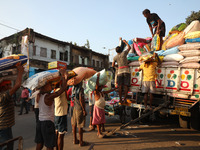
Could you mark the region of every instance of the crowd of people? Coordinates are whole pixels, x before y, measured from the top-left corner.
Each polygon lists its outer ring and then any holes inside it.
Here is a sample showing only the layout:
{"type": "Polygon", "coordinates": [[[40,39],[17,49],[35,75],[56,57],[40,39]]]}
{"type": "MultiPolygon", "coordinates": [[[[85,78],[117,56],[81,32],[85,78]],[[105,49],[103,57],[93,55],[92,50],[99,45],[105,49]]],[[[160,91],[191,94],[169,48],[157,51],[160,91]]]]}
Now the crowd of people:
{"type": "MultiPolygon", "coordinates": [[[[28,89],[24,86],[20,96],[21,102],[21,107],[19,115],[22,115],[24,107],[25,109],[25,114],[28,114],[29,108],[28,103],[31,99],[34,104],[34,108],[36,121],[36,134],[35,136],[36,150],[40,150],[45,146],[48,150],[55,149],[62,150],[64,146],[64,136],[67,131],[67,118],[68,112],[70,112],[73,137],[73,144],[78,144],[82,146],[89,144],[83,140],[83,129],[85,126],[85,121],[87,113],[84,94],[84,90],[82,86],[82,82],[72,86],[67,85],[68,75],[64,69],[60,69],[61,82],[54,87],[52,86],[51,82],[47,82],[43,87],[34,90],[32,96],[29,95],[28,89]],[[77,137],[76,131],[78,127],[79,139],[77,137]]],[[[124,39],[123,42],[127,45],[125,50],[118,46],[116,49],[117,54],[113,60],[112,67],[115,67],[117,62],[118,67],[117,78],[117,86],[108,91],[103,91],[103,85],[99,84],[100,73],[97,74],[97,78],[95,90],[89,93],[90,121],[89,131],[94,131],[97,126],[97,135],[99,138],[103,138],[105,129],[104,125],[106,121],[104,108],[105,106],[105,94],[111,93],[110,96],[117,96],[118,94],[114,91],[118,88],[119,95],[120,99],[120,103],[127,103],[127,95],[130,84],[130,71],[128,66],[127,55],[131,48],[129,44],[124,39]],[[122,91],[124,91],[124,96],[122,96],[122,91]]],[[[20,65],[16,67],[18,71],[16,82],[12,88],[10,80],[5,80],[0,83],[0,143],[2,143],[13,138],[12,127],[15,123],[14,102],[12,97],[20,87],[24,70],[23,66],[20,65]]],[[[147,92],[153,93],[155,85],[155,68],[158,63],[148,63],[140,66],[140,70],[143,70],[144,76],[143,74],[144,80],[142,92],[146,94],[145,103],[145,107],[147,107],[147,92]]],[[[158,33],[163,37],[165,33],[165,23],[159,18],[157,14],[152,14],[147,9],[142,12],[147,19],[152,35],[158,33]],[[156,29],[154,34],[152,28],[156,29]]],[[[12,150],[13,148],[13,143],[9,143],[7,149],[12,150]]],[[[152,100],[153,95],[150,98],[150,108],[152,100]]],[[[4,150],[6,147],[0,147],[0,150],[4,150]]]]}

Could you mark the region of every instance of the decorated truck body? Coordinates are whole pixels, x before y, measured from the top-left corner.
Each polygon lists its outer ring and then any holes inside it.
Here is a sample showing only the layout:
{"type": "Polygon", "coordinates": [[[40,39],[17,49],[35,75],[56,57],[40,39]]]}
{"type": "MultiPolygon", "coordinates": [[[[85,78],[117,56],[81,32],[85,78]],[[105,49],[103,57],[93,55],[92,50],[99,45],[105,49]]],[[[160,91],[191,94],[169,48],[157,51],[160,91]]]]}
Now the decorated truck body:
{"type": "MultiPolygon", "coordinates": [[[[156,70],[156,81],[155,97],[153,101],[153,105],[158,105],[165,102],[167,100],[171,101],[168,107],[161,110],[163,114],[164,113],[174,115],[179,115],[179,122],[181,127],[184,127],[198,129],[200,128],[200,120],[199,110],[200,88],[200,73],[199,69],[191,69],[176,67],[161,67],[156,70]]],[[[141,100],[143,100],[141,92],[142,82],[142,71],[138,72],[139,66],[135,67],[130,67],[131,73],[131,84],[130,91],[136,94],[136,101],[131,104],[132,109],[133,107],[132,118],[134,119],[136,111],[135,112],[134,108],[138,109],[139,108],[144,108],[141,100]]]]}

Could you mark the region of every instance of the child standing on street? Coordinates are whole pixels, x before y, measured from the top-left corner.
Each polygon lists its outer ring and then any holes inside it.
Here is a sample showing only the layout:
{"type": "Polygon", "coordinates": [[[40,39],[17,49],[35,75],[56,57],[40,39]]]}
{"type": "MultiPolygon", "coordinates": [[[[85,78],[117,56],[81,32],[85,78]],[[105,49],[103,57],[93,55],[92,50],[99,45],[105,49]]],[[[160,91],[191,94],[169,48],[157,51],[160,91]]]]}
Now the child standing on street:
{"type": "Polygon", "coordinates": [[[105,105],[105,101],[104,94],[109,93],[115,90],[116,89],[112,89],[108,91],[102,91],[103,86],[99,86],[99,81],[100,73],[98,73],[97,76],[96,87],[94,91],[95,102],[94,107],[93,114],[93,118],[92,125],[96,125],[97,127],[98,132],[97,135],[99,138],[103,138],[105,136],[101,133],[105,131],[104,125],[106,121],[105,118],[105,111],[104,109],[105,105]]]}

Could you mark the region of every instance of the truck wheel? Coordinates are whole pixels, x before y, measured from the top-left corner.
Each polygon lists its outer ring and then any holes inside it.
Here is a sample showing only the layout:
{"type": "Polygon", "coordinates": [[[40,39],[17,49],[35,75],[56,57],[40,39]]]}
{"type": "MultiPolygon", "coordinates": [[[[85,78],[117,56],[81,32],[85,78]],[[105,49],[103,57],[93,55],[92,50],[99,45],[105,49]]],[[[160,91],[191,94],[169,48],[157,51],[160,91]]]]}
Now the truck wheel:
{"type": "Polygon", "coordinates": [[[120,106],[120,110],[119,114],[121,123],[124,124],[125,122],[125,114],[126,116],[125,110],[125,106],[120,106]]]}
{"type": "Polygon", "coordinates": [[[190,126],[190,122],[189,119],[191,118],[188,117],[179,115],[179,123],[180,127],[184,128],[188,128],[189,130],[190,126]]]}
{"type": "Polygon", "coordinates": [[[191,114],[190,121],[190,127],[195,130],[200,130],[200,114],[199,107],[199,103],[197,103],[196,105],[195,103],[195,107],[194,105],[190,110],[191,114]]]}
{"type": "Polygon", "coordinates": [[[137,108],[131,108],[131,119],[133,120],[139,117],[139,111],[138,113],[137,108]]]}

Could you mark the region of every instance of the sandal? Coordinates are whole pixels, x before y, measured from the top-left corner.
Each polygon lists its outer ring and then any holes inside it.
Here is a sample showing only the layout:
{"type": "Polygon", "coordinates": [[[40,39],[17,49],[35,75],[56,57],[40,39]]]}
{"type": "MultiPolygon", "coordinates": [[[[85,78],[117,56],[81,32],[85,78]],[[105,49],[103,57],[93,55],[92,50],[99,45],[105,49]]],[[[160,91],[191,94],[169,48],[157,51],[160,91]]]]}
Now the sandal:
{"type": "Polygon", "coordinates": [[[84,142],[80,143],[79,144],[80,147],[85,146],[91,145],[87,142],[83,141],[84,142]]]}

